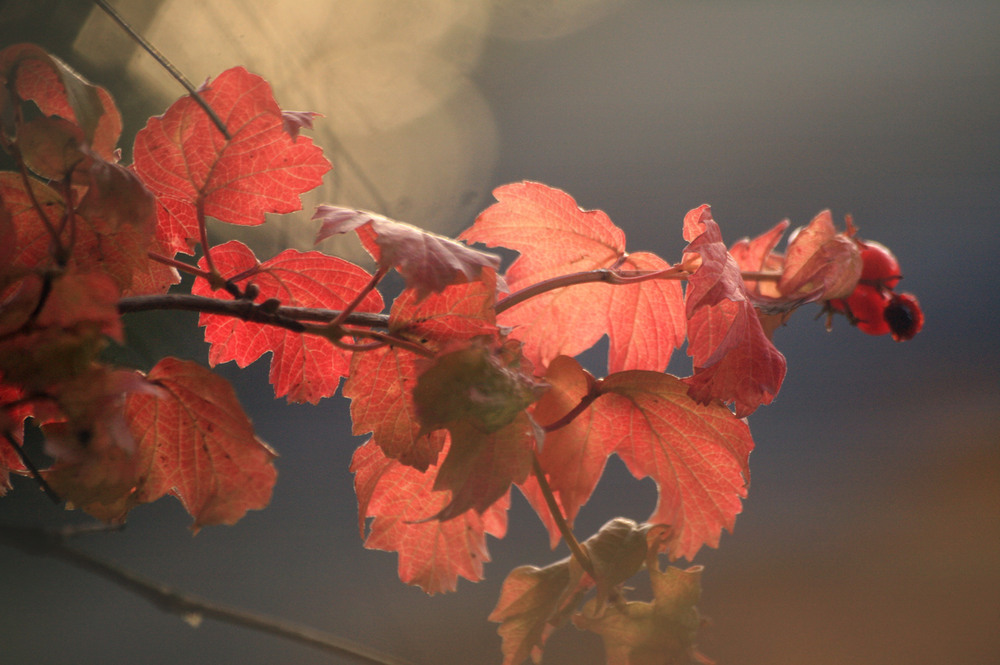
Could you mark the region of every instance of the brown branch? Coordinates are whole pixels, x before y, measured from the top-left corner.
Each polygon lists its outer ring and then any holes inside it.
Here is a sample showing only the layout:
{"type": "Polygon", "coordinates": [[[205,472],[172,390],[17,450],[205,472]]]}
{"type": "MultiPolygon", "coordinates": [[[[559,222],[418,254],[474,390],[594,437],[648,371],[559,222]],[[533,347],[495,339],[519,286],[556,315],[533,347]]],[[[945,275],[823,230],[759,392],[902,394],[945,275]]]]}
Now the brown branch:
{"type": "Polygon", "coordinates": [[[537,453],[533,453],[532,461],[533,471],[550,512],[562,536],[573,556],[582,568],[596,583],[598,579],[593,563],[589,555],[576,538],[564,516],[557,502],[540,463],[537,453]]]}
{"type": "MultiPolygon", "coordinates": [[[[269,301],[257,303],[246,300],[222,300],[217,298],[184,294],[164,294],[126,297],[119,300],[118,309],[121,314],[136,312],[160,310],[180,310],[222,315],[241,319],[245,321],[281,326],[303,333],[301,323],[309,321],[329,324],[341,314],[341,310],[282,306],[273,307],[269,301]]],[[[389,315],[353,312],[341,323],[376,328],[387,328],[389,315]]]]}
{"type": "Polygon", "coordinates": [[[202,618],[209,618],[276,636],[329,653],[345,656],[373,665],[408,665],[407,662],[315,629],[279,619],[216,603],[176,590],[166,585],[153,581],[67,545],[63,535],[38,529],[2,525],[0,529],[0,541],[30,554],[54,557],[95,574],[143,598],[161,610],[177,615],[195,626],[202,618]]]}
{"type": "Polygon", "coordinates": [[[104,0],[93,0],[95,4],[111,18],[137,43],[145,50],[174,78],[190,93],[192,97],[205,111],[216,126],[227,140],[233,139],[224,123],[197,91],[188,79],[166,57],[131,26],[118,11],[104,0]]]}

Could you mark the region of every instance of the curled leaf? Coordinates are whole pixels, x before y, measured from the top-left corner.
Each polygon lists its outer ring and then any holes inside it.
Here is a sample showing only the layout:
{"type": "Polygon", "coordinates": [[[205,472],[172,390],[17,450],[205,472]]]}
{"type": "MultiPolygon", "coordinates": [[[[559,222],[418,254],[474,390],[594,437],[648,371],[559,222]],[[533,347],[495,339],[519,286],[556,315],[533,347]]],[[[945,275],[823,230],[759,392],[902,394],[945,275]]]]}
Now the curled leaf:
{"type": "Polygon", "coordinates": [[[373,255],[381,267],[395,267],[405,280],[408,288],[415,289],[418,301],[430,293],[440,292],[449,285],[478,280],[484,268],[497,269],[501,263],[498,256],[470,248],[462,243],[373,213],[326,205],[318,207],[313,219],[323,221],[316,238],[317,243],[333,235],[356,231],[361,232],[362,227],[369,225],[377,248],[373,255]]]}

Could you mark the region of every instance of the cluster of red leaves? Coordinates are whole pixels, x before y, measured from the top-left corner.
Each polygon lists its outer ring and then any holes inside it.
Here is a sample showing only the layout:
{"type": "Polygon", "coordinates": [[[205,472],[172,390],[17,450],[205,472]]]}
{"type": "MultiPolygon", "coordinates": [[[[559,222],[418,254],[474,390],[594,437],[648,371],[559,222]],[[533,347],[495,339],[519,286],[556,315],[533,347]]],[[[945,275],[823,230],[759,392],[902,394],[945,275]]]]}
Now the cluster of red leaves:
{"type": "Polygon", "coordinates": [[[506,185],[460,240],[515,250],[519,255],[501,276],[499,257],[375,214],[325,205],[317,209],[318,238],[355,231],[378,266],[373,273],[321,252],[288,250],[262,262],[240,241],[208,246],[206,218],[239,225],[260,225],[268,214],[299,210],[299,195],[318,185],[330,165],[310,139],[298,135],[315,114],[281,111],[264,80],[240,68],[229,69],[199,91],[228,130],[224,134],[192,97],[183,97],[138,133],[130,167],[118,164],[115,148],[122,123],[109,96],[36,47],[23,44],[0,52],[2,141],[20,171],[0,174],[0,428],[0,474],[29,473],[21,443],[27,417],[41,425],[53,464],[39,474],[57,494],[102,520],[122,520],[131,508],[169,493],[180,498],[198,526],[230,522],[268,503],[275,478],[271,450],[258,440],[227,382],[193,362],[166,357],[146,374],[103,364],[100,352],[108,341],[124,342],[119,310],[124,297],[163,294],[178,281],[178,268],[193,274],[211,365],[233,361],[243,368],[268,352],[275,395],[310,404],[335,394],[343,378],[356,435],[370,435],[351,460],[365,546],[398,552],[400,578],[433,594],[455,589],[458,578],[482,579],[487,535],[504,536],[512,486],[521,490],[546,525],[554,548],[590,498],[612,453],[638,478],[652,477],[660,497],[645,526],[617,520],[578,547],[572,560],[511,573],[492,618],[500,623],[506,664],[537,656],[554,627],[569,620],[604,637],[611,662],[644,662],[650,653],[679,662],[702,662],[696,650],[698,571],[659,570],[658,553],[689,559],[733,525],[747,491],[752,440],[745,417],[779,393],[786,361],[770,340],[775,327],[802,303],[846,298],[862,279],[861,244],[822,214],[793,237],[784,255],[774,251],[788,223],[728,249],[707,205],[694,209],[683,220],[684,256],[676,265],[647,252],[627,253],[624,233],[602,212],[581,210],[568,194],[536,182],[506,185]],[[654,603],[625,603],[619,586],[644,564],[651,574],[654,603]],[[573,359],[608,335],[608,375],[598,379],[573,359]],[[376,285],[393,268],[407,284],[386,315],[376,285]],[[672,355],[686,341],[694,370],[685,379],[663,373],[672,355]],[[176,259],[202,251],[197,265],[176,259]],[[593,587],[598,595],[581,608],[585,593],[593,587]]]}

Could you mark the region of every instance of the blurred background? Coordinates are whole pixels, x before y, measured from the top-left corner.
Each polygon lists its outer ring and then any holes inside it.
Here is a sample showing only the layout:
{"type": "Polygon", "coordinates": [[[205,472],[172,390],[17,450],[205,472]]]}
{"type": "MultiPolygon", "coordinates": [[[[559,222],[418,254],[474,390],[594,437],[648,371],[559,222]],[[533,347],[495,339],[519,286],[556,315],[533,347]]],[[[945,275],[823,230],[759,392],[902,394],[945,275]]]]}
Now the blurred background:
{"type": "MultiPolygon", "coordinates": [[[[734,532],[694,560],[705,565],[700,649],[722,664],[1000,663],[1000,267],[1000,2],[937,2],[685,2],[625,0],[242,0],[122,0],[113,4],[195,83],[238,64],[267,77],[284,109],[320,111],[314,136],[335,166],[323,191],[308,195],[304,211],[253,229],[213,229],[253,244],[262,259],[290,246],[308,249],[315,231],[310,208],[319,201],[366,208],[452,236],[471,223],[499,184],[530,178],[564,189],[585,208],[601,208],[627,233],[629,249],[679,259],[683,214],[709,202],[728,242],[764,231],[785,217],[802,226],[824,207],[853,216],[863,235],[892,247],[904,270],[901,289],[918,295],[928,322],[911,343],[869,337],[837,320],[832,334],[804,307],[775,338],[789,365],[780,397],[749,419],[758,446],[751,458],[753,484],[734,532]]],[[[279,478],[272,505],[232,527],[207,528],[192,538],[180,503],[169,499],[134,510],[124,532],[85,538],[78,546],[152,578],[209,599],[288,619],[352,639],[419,665],[500,662],[499,639],[487,618],[508,570],[523,563],[543,565],[567,555],[549,550],[543,528],[521,497],[515,495],[507,538],[491,541],[485,580],[433,598],[397,581],[395,554],[365,550],[359,537],[349,458],[361,440],[350,436],[347,402],[338,396],[312,408],[273,400],[264,360],[245,371],[222,365],[263,437],[279,451],[279,478]]],[[[64,564],[0,546],[0,663],[349,663],[274,638],[208,620],[196,629],[104,581],[64,564]]],[[[125,117],[124,160],[136,130],[184,92],[100,12],[81,0],[16,0],[0,4],[0,47],[25,40],[42,44],[114,95],[125,117]]],[[[131,363],[146,369],[162,354],[205,360],[195,316],[168,315],[131,319],[131,363]]],[[[617,514],[644,520],[655,505],[655,490],[614,460],[576,525],[583,537],[617,514]]],[[[48,503],[31,481],[20,481],[0,505],[4,524],[57,525],[82,519],[48,503]]],[[[604,662],[599,639],[565,627],[550,640],[545,663],[587,665],[604,662]]],[[[593,371],[603,373],[601,347],[584,358],[593,371]]],[[[330,244],[322,249],[354,257],[355,247],[330,244]]],[[[683,356],[671,369],[688,372],[683,356]]]]}

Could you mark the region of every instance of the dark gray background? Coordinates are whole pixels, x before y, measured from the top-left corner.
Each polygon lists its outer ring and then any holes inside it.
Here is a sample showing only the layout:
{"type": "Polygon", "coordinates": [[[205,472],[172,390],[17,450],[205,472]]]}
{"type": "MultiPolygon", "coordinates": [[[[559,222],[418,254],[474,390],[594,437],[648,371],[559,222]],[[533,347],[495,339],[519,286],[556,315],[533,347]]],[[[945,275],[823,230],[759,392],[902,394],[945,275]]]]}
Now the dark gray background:
{"type": "MultiPolygon", "coordinates": [[[[788,360],[788,377],[776,402],[751,416],[753,484],[734,533],[695,560],[705,565],[701,648],[722,664],[993,663],[1000,659],[1000,450],[998,165],[1000,153],[1000,4],[993,2],[459,2],[280,3],[197,3],[117,2],[195,82],[241,62],[272,80],[282,106],[326,113],[315,135],[337,168],[321,198],[339,204],[378,208],[407,221],[453,234],[471,222],[497,184],[536,179],[571,192],[583,207],[604,209],[627,234],[629,248],[679,258],[681,217],[690,207],[709,202],[728,242],[761,232],[785,217],[804,225],[822,208],[853,215],[863,234],[891,246],[904,266],[903,289],[917,293],[927,317],[926,330],[905,345],[864,335],[838,321],[832,335],[804,309],[775,338],[788,360]]],[[[359,440],[350,437],[346,402],[339,397],[310,408],[273,400],[263,360],[244,372],[224,365],[261,434],[281,454],[273,504],[232,527],[207,528],[192,539],[180,504],[169,499],[135,510],[124,533],[86,539],[81,546],[143,574],[209,598],[312,625],[424,665],[499,662],[499,641],[486,619],[506,572],[522,563],[544,564],[566,555],[548,550],[542,527],[521,498],[515,497],[508,538],[492,542],[486,580],[434,598],[397,581],[394,555],[362,549],[348,462],[359,440]]],[[[0,547],[4,601],[0,616],[0,663],[326,663],[338,660],[275,639],[208,621],[196,630],[109,584],[63,564],[0,547]]],[[[158,73],[143,74],[142,55],[88,14],[87,2],[8,2],[0,8],[2,46],[25,39],[43,43],[117,96],[131,134],[181,92],[158,73]]],[[[655,502],[654,490],[615,462],[577,522],[584,535],[617,514],[644,520],[655,502]]],[[[160,353],[205,359],[192,316],[137,317],[130,361],[147,368],[160,353]]],[[[28,481],[20,481],[0,506],[4,523],[57,524],[79,517],[47,504],[28,481]]],[[[546,663],[602,663],[599,641],[568,628],[553,637],[546,663]]],[[[308,245],[308,207],[275,236],[239,230],[264,256],[286,244],[308,245]]],[[[600,351],[587,359],[600,372],[600,351]]]]}

